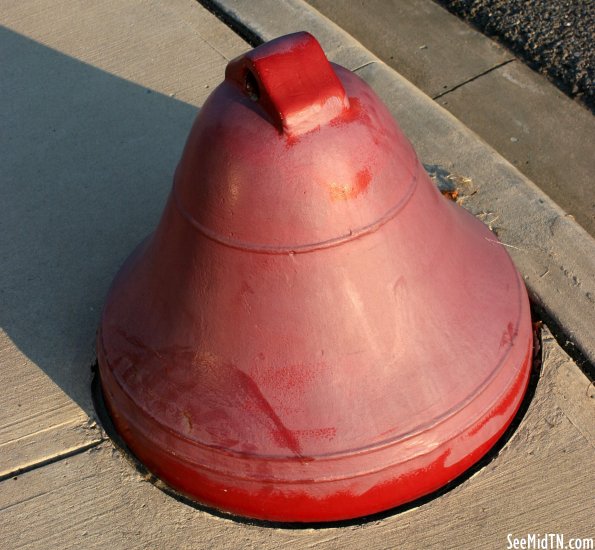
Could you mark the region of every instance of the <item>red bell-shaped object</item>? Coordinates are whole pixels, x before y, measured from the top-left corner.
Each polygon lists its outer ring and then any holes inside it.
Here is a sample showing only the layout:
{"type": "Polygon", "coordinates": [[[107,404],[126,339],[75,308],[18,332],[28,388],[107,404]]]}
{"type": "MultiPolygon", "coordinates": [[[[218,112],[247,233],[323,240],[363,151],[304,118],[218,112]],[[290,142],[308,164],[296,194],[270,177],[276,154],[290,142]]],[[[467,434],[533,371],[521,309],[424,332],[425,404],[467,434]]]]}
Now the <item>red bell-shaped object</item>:
{"type": "Polygon", "coordinates": [[[271,41],[229,63],[224,82],[212,93],[196,120],[176,172],[172,191],[157,230],[130,256],[113,283],[104,309],[97,345],[103,395],[116,427],[131,450],[151,471],[181,493],[210,506],[244,516],[281,521],[325,521],[358,517],[405,503],[441,487],[475,463],[501,436],[519,407],[528,382],[532,353],[532,333],[527,292],[508,254],[482,223],[442,196],[428,178],[413,149],[373,91],[357,75],[328,62],[315,38],[302,32],[271,41]]]}

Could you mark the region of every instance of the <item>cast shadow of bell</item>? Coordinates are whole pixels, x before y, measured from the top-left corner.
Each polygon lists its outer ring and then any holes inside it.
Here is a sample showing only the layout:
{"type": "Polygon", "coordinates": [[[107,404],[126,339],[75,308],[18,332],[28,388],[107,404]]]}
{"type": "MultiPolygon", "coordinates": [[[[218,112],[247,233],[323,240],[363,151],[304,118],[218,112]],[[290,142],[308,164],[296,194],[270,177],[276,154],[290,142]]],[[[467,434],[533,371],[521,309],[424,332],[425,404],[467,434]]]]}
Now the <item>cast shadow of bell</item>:
{"type": "Polygon", "coordinates": [[[17,348],[45,373],[91,416],[93,409],[90,391],[91,366],[95,357],[94,341],[100,313],[108,287],[120,264],[137,243],[155,228],[169,190],[174,169],[198,108],[150,90],[83,63],[0,26],[0,236],[0,326],[17,348]]]}

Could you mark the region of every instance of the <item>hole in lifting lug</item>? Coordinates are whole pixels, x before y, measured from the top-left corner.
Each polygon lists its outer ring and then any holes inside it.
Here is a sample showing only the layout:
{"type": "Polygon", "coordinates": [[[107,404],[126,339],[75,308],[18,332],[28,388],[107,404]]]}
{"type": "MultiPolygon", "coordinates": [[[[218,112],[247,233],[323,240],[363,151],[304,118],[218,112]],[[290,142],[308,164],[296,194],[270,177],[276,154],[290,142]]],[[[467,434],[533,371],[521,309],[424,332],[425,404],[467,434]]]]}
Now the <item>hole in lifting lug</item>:
{"type": "Polygon", "coordinates": [[[258,83],[256,77],[250,70],[246,70],[245,81],[244,87],[247,94],[252,101],[258,101],[260,97],[260,92],[258,83]]]}

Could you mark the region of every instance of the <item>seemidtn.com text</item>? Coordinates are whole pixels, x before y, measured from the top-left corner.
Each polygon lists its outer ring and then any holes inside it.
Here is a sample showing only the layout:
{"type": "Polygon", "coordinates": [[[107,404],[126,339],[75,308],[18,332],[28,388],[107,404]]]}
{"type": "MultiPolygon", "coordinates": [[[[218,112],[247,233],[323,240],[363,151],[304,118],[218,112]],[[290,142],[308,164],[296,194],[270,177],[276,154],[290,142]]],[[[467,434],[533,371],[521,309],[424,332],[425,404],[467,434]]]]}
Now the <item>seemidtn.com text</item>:
{"type": "Polygon", "coordinates": [[[590,537],[583,538],[573,537],[568,537],[563,534],[555,533],[540,534],[534,533],[530,533],[520,536],[515,536],[509,533],[507,536],[507,550],[595,550],[594,538],[590,537]]]}

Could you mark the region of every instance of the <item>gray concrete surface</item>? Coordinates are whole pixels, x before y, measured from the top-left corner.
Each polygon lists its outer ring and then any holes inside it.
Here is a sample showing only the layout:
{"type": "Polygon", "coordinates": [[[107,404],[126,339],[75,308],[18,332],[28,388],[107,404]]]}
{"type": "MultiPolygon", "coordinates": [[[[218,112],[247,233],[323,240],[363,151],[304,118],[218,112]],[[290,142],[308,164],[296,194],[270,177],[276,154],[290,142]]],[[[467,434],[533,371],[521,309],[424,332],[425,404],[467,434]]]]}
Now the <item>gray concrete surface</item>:
{"type": "Polygon", "coordinates": [[[514,59],[514,55],[461,21],[431,0],[307,0],[310,5],[345,30],[365,47],[431,97],[445,93],[476,77],[514,59]]]}
{"type": "Polygon", "coordinates": [[[595,156],[593,152],[595,141],[595,119],[588,110],[566,96],[545,78],[528,68],[508,51],[484,36],[431,0],[308,0],[310,4],[345,30],[386,63],[439,103],[492,146],[577,220],[591,235],[595,235],[595,156]]]}
{"type": "MultiPolygon", "coordinates": [[[[317,530],[282,530],[235,523],[183,505],[144,481],[115,450],[95,422],[90,395],[90,366],[94,359],[94,335],[105,293],[123,258],[155,226],[192,119],[213,86],[221,80],[227,61],[249,47],[193,0],[172,0],[165,5],[143,0],[97,2],[32,0],[2,4],[0,38],[0,111],[0,195],[0,255],[0,465],[0,548],[170,548],[331,547],[475,547],[487,541],[504,546],[507,535],[549,530],[571,536],[592,536],[593,452],[593,390],[588,380],[550,337],[546,338],[546,359],[536,395],[519,430],[494,461],[449,494],[399,515],[360,526],[317,530]],[[521,513],[502,503],[517,502],[521,513]]],[[[390,104],[425,161],[471,177],[476,192],[463,204],[495,223],[536,295],[565,323],[583,314],[583,325],[572,325],[582,346],[592,313],[584,309],[585,293],[591,292],[592,241],[511,167],[448,114],[388,68],[348,36],[298,2],[288,1],[275,11],[264,0],[261,29],[290,24],[316,32],[336,60],[359,71],[390,104]],[[448,147],[469,149],[468,156],[451,162],[448,147]],[[546,230],[550,244],[540,244],[546,230]],[[529,227],[534,235],[523,234],[522,227],[529,227]]]]}
{"type": "Polygon", "coordinates": [[[192,0],[178,0],[163,5],[141,0],[89,3],[83,1],[2,3],[0,37],[0,205],[0,351],[0,477],[64,455],[102,440],[99,432],[86,422],[94,413],[90,392],[91,366],[95,360],[94,338],[104,298],[117,268],[138,242],[152,231],[160,215],[180,153],[198,108],[221,78],[227,61],[247,48],[245,43],[192,0]]]}
{"type": "Polygon", "coordinates": [[[571,101],[537,74],[519,61],[498,68],[435,100],[483,138],[511,163],[526,175],[581,224],[591,235],[595,235],[595,144],[595,118],[587,111],[571,101]]]}

